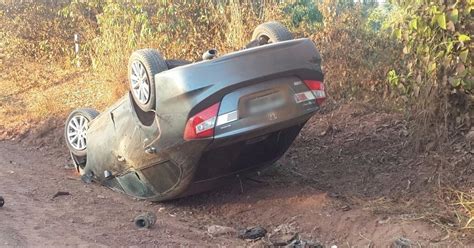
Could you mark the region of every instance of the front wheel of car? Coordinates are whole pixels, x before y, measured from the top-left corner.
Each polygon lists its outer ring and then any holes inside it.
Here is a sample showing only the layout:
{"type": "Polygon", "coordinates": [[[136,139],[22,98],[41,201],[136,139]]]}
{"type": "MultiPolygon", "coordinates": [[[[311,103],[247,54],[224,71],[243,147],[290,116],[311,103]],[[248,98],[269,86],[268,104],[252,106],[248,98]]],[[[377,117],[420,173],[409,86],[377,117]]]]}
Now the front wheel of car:
{"type": "Polygon", "coordinates": [[[65,124],[65,137],[66,143],[72,155],[79,157],[85,157],[87,153],[87,131],[89,127],[89,123],[99,114],[96,110],[88,108],[74,110],[69,116],[65,124]]]}
{"type": "Polygon", "coordinates": [[[166,62],[160,53],[160,52],[154,49],[142,49],[132,53],[129,59],[128,70],[130,89],[133,99],[139,108],[144,111],[149,111],[154,110],[156,101],[155,82],[154,76],[159,73],[168,69],[166,62]]]}
{"type": "Polygon", "coordinates": [[[258,25],[255,29],[252,36],[252,40],[257,40],[259,45],[263,45],[294,39],[293,35],[285,26],[280,23],[275,21],[271,21],[258,25]]]}

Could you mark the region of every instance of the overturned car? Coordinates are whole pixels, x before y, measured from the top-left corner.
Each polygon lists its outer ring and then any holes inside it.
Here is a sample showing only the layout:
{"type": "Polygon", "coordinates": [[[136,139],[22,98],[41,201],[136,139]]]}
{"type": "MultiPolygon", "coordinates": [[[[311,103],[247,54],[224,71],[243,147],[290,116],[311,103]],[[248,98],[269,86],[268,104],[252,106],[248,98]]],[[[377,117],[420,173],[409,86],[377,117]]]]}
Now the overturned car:
{"type": "Polygon", "coordinates": [[[157,50],[145,49],[134,52],[131,56],[128,64],[130,92],[101,114],[92,109],[77,109],[70,114],[65,124],[65,139],[75,165],[84,181],[96,181],[113,189],[137,198],[158,201],[176,198],[204,191],[225,183],[226,179],[250,172],[273,163],[285,153],[304,125],[318,109],[325,96],[320,54],[310,39],[293,39],[293,35],[283,26],[275,21],[259,25],[254,31],[252,41],[244,49],[218,57],[216,50],[210,50],[203,55],[203,61],[193,63],[181,60],[165,60],[157,50]]]}

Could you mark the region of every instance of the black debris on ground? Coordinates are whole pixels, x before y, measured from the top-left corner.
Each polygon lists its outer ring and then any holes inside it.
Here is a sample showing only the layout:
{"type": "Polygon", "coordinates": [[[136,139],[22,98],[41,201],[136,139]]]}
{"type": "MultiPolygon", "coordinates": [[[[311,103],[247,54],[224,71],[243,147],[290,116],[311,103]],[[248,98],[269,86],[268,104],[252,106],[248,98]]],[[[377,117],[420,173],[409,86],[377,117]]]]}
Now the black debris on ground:
{"type": "Polygon", "coordinates": [[[393,242],[391,246],[393,248],[408,248],[412,247],[411,242],[409,239],[402,237],[400,237],[393,242]]]}
{"type": "Polygon", "coordinates": [[[261,227],[252,227],[254,228],[243,229],[239,230],[239,232],[238,237],[242,239],[249,240],[254,240],[259,239],[265,236],[267,232],[267,230],[261,227]]]}
{"type": "Polygon", "coordinates": [[[65,196],[70,195],[70,193],[65,191],[59,191],[55,193],[52,198],[53,199],[59,196],[65,196]]]}
{"type": "Polygon", "coordinates": [[[157,219],[157,217],[154,213],[150,212],[145,212],[135,217],[134,222],[135,226],[140,229],[149,229],[154,226],[155,223],[157,219]]]}

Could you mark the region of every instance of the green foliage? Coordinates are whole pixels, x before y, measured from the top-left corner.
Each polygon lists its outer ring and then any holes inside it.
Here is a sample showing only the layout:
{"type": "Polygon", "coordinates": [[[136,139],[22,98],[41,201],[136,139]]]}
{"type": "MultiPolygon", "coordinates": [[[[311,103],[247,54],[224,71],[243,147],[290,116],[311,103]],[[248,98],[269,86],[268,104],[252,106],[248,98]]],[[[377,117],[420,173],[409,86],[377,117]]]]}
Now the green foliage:
{"type": "Polygon", "coordinates": [[[92,40],[93,51],[92,60],[92,64],[95,69],[101,63],[110,63],[110,65],[121,63],[129,57],[121,51],[130,51],[135,48],[144,40],[152,38],[152,28],[149,19],[148,13],[144,11],[143,6],[136,1],[133,1],[127,4],[120,4],[110,2],[103,6],[103,11],[97,19],[99,35],[92,40]],[[104,56],[109,58],[103,61],[104,56]]]}
{"type": "Polygon", "coordinates": [[[305,25],[309,27],[318,25],[322,23],[323,17],[317,6],[317,2],[314,0],[297,0],[285,6],[283,10],[285,14],[290,16],[291,23],[295,28],[301,25],[305,25]]]}
{"type": "Polygon", "coordinates": [[[385,4],[387,5],[382,5],[377,7],[370,10],[367,17],[366,24],[368,30],[376,32],[381,31],[385,29],[387,29],[387,22],[393,13],[393,6],[391,5],[385,4]]]}
{"type": "MultiPolygon", "coordinates": [[[[399,84],[403,86],[403,90],[399,92],[411,99],[411,112],[415,115],[420,115],[416,118],[433,127],[428,128],[420,124],[426,131],[432,129],[445,131],[437,131],[438,135],[447,137],[446,133],[460,127],[469,130],[472,122],[473,91],[474,87],[472,49],[474,45],[471,41],[472,33],[472,11],[474,7],[474,0],[453,0],[442,2],[430,2],[414,0],[396,2],[399,19],[393,19],[391,25],[394,36],[404,45],[402,58],[403,64],[399,67],[394,68],[400,75],[399,84]]],[[[388,75],[388,81],[393,81],[393,75],[388,75]]]]}
{"type": "Polygon", "coordinates": [[[399,84],[399,78],[395,70],[390,70],[387,75],[387,77],[389,84],[393,87],[397,87],[399,84]]]}
{"type": "Polygon", "coordinates": [[[405,45],[404,49],[405,59],[409,60],[406,67],[405,84],[410,85],[411,88],[418,87],[427,82],[432,82],[435,87],[452,87],[463,92],[470,94],[474,87],[472,79],[473,73],[471,52],[472,46],[469,27],[468,20],[472,21],[471,12],[474,5],[472,2],[462,1],[451,1],[449,4],[443,5],[433,2],[424,4],[416,3],[419,1],[410,1],[410,3],[405,2],[399,5],[407,12],[405,18],[394,24],[394,35],[402,41],[405,45]]]}

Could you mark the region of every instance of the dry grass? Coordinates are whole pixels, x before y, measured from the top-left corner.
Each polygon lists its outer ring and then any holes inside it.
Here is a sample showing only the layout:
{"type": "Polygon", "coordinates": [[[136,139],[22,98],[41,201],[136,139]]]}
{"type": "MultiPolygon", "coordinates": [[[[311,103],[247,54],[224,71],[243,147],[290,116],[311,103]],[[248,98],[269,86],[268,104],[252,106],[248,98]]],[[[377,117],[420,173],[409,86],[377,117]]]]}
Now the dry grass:
{"type": "Polygon", "coordinates": [[[440,189],[440,202],[444,202],[444,210],[439,209],[435,209],[436,211],[425,212],[421,218],[424,219],[432,223],[442,230],[443,230],[445,234],[439,238],[439,241],[450,239],[457,242],[458,246],[465,246],[465,242],[474,242],[474,192],[472,188],[469,192],[464,192],[459,190],[455,190],[450,187],[448,188],[440,189]]]}
{"type": "Polygon", "coordinates": [[[93,107],[101,110],[114,101],[123,94],[125,86],[123,82],[119,81],[105,80],[101,77],[89,71],[47,63],[29,62],[26,60],[22,61],[13,61],[3,66],[11,70],[3,70],[0,80],[0,88],[2,88],[0,95],[0,139],[5,139],[24,134],[34,127],[40,122],[48,118],[65,119],[70,110],[79,107],[93,107]]]}
{"type": "Polygon", "coordinates": [[[458,221],[459,221],[461,229],[465,230],[470,229],[470,230],[474,230],[474,195],[472,192],[470,193],[458,191],[453,191],[457,198],[457,201],[453,204],[458,210],[456,213],[458,221]]]}

